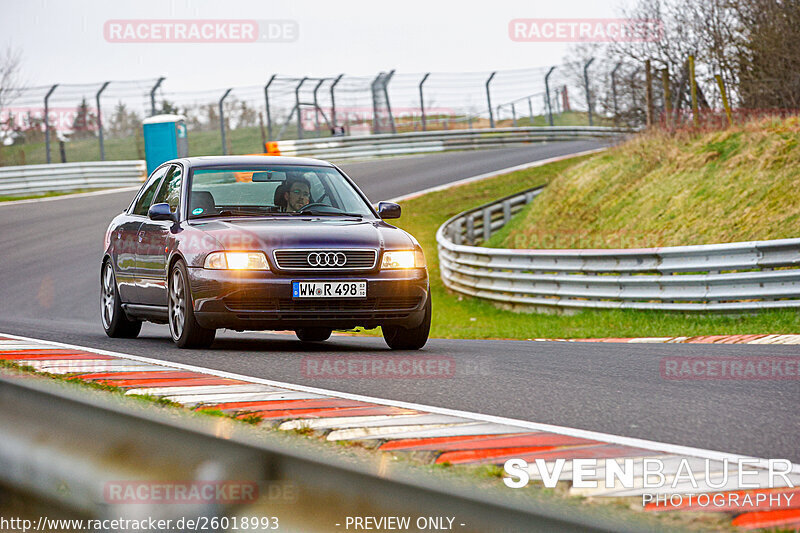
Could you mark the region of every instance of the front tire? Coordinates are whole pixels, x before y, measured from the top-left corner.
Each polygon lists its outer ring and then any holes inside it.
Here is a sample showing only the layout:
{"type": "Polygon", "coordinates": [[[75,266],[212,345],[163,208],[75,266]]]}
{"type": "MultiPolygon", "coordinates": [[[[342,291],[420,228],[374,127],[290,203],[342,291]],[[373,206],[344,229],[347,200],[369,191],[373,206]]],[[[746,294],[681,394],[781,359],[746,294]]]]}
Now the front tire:
{"type": "Polygon", "coordinates": [[[301,342],[320,342],[325,341],[332,335],[332,329],[328,328],[301,328],[295,331],[296,335],[301,342]]]}
{"type": "Polygon", "coordinates": [[[132,320],[127,317],[121,305],[121,301],[115,278],[111,261],[104,261],[101,273],[101,320],[105,331],[108,336],[112,338],[136,338],[142,328],[142,322],[137,320],[132,320]]]}
{"type": "Polygon", "coordinates": [[[171,336],[176,345],[181,348],[202,348],[209,347],[214,341],[216,330],[201,327],[197,322],[194,315],[191,293],[188,281],[188,273],[184,262],[180,260],[175,263],[170,272],[168,288],[169,295],[168,300],[168,319],[171,336]]]}
{"type": "Polygon", "coordinates": [[[430,330],[432,311],[431,296],[429,292],[425,307],[425,314],[423,320],[420,325],[414,328],[405,328],[401,326],[382,326],[381,328],[385,341],[390,348],[394,350],[417,350],[423,347],[427,342],[430,330]]]}

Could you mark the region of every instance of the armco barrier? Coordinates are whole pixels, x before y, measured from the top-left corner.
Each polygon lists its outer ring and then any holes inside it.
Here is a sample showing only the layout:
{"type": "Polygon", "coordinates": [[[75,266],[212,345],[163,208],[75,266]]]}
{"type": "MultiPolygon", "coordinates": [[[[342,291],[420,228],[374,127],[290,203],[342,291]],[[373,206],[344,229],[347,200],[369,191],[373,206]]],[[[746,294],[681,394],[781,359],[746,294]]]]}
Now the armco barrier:
{"type": "Polygon", "coordinates": [[[0,167],[0,195],[19,195],[58,191],[63,192],[84,189],[106,188],[140,184],[146,176],[145,162],[140,160],[125,161],[85,162],[39,165],[12,166],[0,167]]]}
{"type": "Polygon", "coordinates": [[[504,147],[527,143],[573,140],[588,138],[603,138],[616,137],[633,131],[625,128],[575,126],[573,127],[533,127],[456,130],[344,137],[330,137],[322,139],[290,140],[268,143],[268,152],[275,155],[316,157],[335,160],[462,150],[504,147]]]}
{"type": "Polygon", "coordinates": [[[453,291],[503,304],[512,308],[547,310],[593,308],[621,308],[716,312],[749,311],[767,308],[800,307],[800,239],[788,239],[690,246],[632,249],[497,249],[475,246],[486,240],[540,193],[543,188],[534,188],[459,214],[442,225],[436,234],[442,281],[453,291]]]}

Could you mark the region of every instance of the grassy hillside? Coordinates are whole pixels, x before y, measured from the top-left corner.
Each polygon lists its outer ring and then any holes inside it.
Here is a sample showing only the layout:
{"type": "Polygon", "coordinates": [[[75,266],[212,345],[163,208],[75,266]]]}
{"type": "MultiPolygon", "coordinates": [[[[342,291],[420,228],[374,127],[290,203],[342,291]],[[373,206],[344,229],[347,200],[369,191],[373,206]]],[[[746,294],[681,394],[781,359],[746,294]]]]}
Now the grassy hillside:
{"type": "Polygon", "coordinates": [[[800,237],[800,116],[784,120],[766,120],[727,130],[699,135],[653,133],[639,136],[624,144],[567,169],[550,183],[538,198],[489,241],[489,246],[512,248],[606,248],[668,246],[800,237]]]}

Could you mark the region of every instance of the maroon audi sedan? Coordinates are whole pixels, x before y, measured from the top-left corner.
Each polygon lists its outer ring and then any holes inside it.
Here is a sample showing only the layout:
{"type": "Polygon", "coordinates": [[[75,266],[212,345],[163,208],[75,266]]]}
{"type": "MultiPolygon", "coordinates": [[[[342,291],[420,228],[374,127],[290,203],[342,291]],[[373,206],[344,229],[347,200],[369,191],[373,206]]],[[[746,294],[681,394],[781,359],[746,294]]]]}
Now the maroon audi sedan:
{"type": "Polygon", "coordinates": [[[164,163],[150,175],[127,209],[113,219],[106,233],[101,271],[101,316],[104,329],[110,337],[137,337],[143,320],[168,324],[173,341],[180,347],[209,347],[218,329],[247,330],[294,330],[301,342],[325,341],[333,330],[381,327],[385,340],[392,349],[420,349],[427,341],[431,320],[431,301],[425,257],[417,241],[409,234],[383,221],[400,217],[400,205],[381,201],[376,211],[354,182],[334,165],[320,160],[266,156],[226,156],[177,159],[164,163]]]}

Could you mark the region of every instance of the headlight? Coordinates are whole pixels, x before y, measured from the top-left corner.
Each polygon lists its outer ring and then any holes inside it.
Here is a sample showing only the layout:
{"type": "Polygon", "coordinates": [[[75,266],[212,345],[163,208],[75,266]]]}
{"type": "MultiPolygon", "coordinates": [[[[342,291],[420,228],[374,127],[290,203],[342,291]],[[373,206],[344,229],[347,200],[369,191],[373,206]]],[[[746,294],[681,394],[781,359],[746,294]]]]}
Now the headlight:
{"type": "Polygon", "coordinates": [[[382,269],[424,268],[426,266],[424,256],[421,250],[409,250],[407,251],[388,251],[383,254],[381,265],[382,269]]]}
{"type": "Polygon", "coordinates": [[[207,256],[203,268],[210,269],[262,270],[268,270],[268,266],[265,254],[261,252],[213,252],[207,256]]]}

